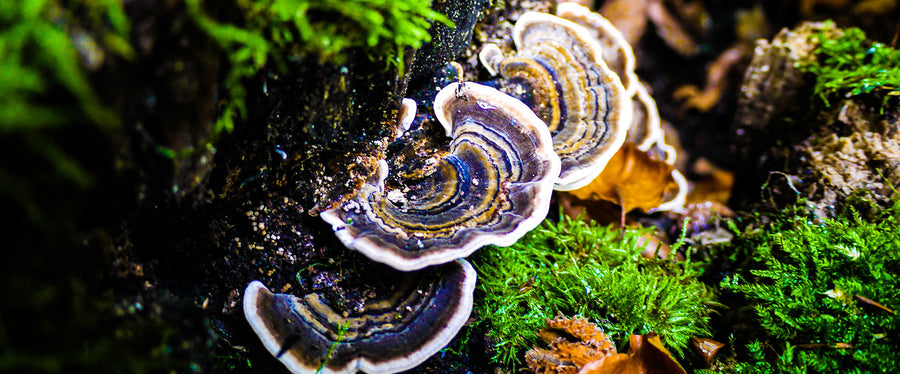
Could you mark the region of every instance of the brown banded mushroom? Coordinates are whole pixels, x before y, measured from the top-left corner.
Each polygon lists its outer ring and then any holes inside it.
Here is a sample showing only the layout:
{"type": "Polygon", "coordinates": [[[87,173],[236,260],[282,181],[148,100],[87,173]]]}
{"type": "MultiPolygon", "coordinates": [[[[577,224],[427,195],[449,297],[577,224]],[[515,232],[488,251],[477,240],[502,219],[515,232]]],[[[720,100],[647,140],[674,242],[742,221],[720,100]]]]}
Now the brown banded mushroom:
{"type": "MultiPolygon", "coordinates": [[[[665,133],[662,128],[656,103],[639,80],[634,70],[636,63],[632,48],[620,31],[606,18],[584,6],[575,3],[568,2],[559,4],[556,12],[557,16],[570,20],[584,27],[603,45],[603,58],[607,65],[619,75],[633,101],[633,122],[628,131],[627,140],[635,142],[639,150],[656,155],[660,154],[665,162],[670,165],[674,164],[676,157],[676,150],[665,142],[665,133]]],[[[686,178],[677,170],[672,170],[672,177],[678,187],[678,193],[671,199],[650,211],[677,210],[683,208],[688,188],[686,178]]]]}
{"type": "Polygon", "coordinates": [[[615,72],[622,82],[629,96],[633,96],[640,85],[635,70],[636,60],[631,46],[620,31],[608,20],[601,15],[580,4],[569,2],[559,3],[556,13],[557,16],[571,21],[584,27],[602,46],[602,58],[609,68],[615,72]]]}
{"type": "Polygon", "coordinates": [[[634,141],[640,150],[646,152],[655,146],[665,153],[666,163],[673,164],[675,155],[674,149],[666,144],[664,140],[665,135],[660,125],[660,119],[656,103],[639,80],[635,72],[636,61],[632,48],[620,31],[606,18],[582,5],[571,2],[565,2],[558,5],[556,15],[580,25],[590,32],[595,39],[601,44],[603,52],[603,60],[621,79],[633,103],[633,122],[628,131],[627,141],[634,141]]]}
{"type": "Polygon", "coordinates": [[[354,373],[361,371],[368,373],[394,373],[415,367],[445,346],[457,333],[465,323],[471,312],[476,275],[471,265],[463,259],[445,265],[407,274],[404,282],[396,286],[388,296],[369,300],[362,311],[339,311],[316,293],[301,297],[285,294],[272,293],[259,281],[252,281],[245,290],[243,304],[245,317],[268,351],[277,358],[293,373],[354,373]]]}
{"type": "Polygon", "coordinates": [[[449,153],[442,158],[432,173],[405,183],[406,187],[386,190],[384,181],[388,172],[386,162],[381,161],[379,174],[366,183],[356,197],[336,208],[322,213],[322,218],[332,225],[338,238],[349,248],[357,250],[374,260],[404,271],[414,270],[464,257],[485,245],[509,246],[540,223],[547,213],[553,188],[560,171],[560,161],[553,149],[550,133],[545,124],[523,103],[493,88],[473,83],[452,83],[437,93],[434,103],[435,116],[452,139],[449,153]]]}
{"type": "Polygon", "coordinates": [[[492,71],[496,71],[504,78],[503,87],[505,91],[527,103],[547,125],[553,135],[553,144],[562,161],[562,170],[555,188],[559,190],[576,189],[588,183],[600,173],[607,162],[623,143],[632,119],[632,105],[629,94],[618,76],[603,60],[603,46],[587,29],[571,21],[545,13],[527,12],[520,17],[513,30],[513,38],[517,53],[513,56],[505,59],[497,46],[485,46],[478,58],[492,71]]]}
{"type": "Polygon", "coordinates": [[[582,5],[571,2],[565,2],[558,5],[556,12],[557,16],[567,19],[580,25],[589,31],[599,42],[603,48],[603,60],[621,79],[633,103],[633,122],[628,131],[627,141],[632,141],[638,144],[638,149],[645,152],[651,151],[655,147],[657,151],[664,153],[666,163],[673,164],[676,156],[674,148],[664,142],[665,134],[660,124],[660,118],[655,101],[649,94],[645,86],[640,81],[635,72],[636,61],[632,48],[620,31],[606,18],[582,5]]]}
{"type": "MultiPolygon", "coordinates": [[[[516,24],[513,37],[518,51],[513,57],[507,57],[496,44],[486,44],[479,54],[479,59],[491,75],[499,74],[504,78],[499,82],[502,89],[527,103],[548,125],[554,137],[554,147],[563,159],[563,171],[556,190],[576,190],[589,184],[600,175],[613,155],[621,149],[621,142],[605,140],[595,133],[585,132],[580,134],[566,133],[559,128],[585,128],[584,124],[593,123],[570,115],[589,109],[594,116],[620,115],[624,118],[631,118],[629,124],[607,120],[605,124],[625,132],[628,140],[636,143],[641,151],[652,155],[670,165],[675,164],[676,150],[666,143],[656,104],[634,72],[635,61],[632,49],[619,31],[605,18],[578,4],[564,3],[557,7],[557,17],[540,13],[525,13],[516,24]],[[625,82],[624,94],[615,96],[617,105],[594,108],[582,104],[586,99],[584,84],[591,84],[591,73],[602,70],[576,57],[590,55],[600,60],[598,66],[608,66],[618,78],[625,82]],[[595,163],[585,162],[590,172],[574,178],[567,174],[572,170],[572,150],[582,146],[588,148],[603,143],[602,157],[595,159],[595,163]],[[622,101],[623,95],[631,99],[626,101],[622,101]],[[527,33],[537,35],[526,38],[527,33]]],[[[687,180],[676,170],[672,170],[671,177],[678,186],[678,194],[652,210],[677,210],[683,207],[687,191],[687,180]]]]}

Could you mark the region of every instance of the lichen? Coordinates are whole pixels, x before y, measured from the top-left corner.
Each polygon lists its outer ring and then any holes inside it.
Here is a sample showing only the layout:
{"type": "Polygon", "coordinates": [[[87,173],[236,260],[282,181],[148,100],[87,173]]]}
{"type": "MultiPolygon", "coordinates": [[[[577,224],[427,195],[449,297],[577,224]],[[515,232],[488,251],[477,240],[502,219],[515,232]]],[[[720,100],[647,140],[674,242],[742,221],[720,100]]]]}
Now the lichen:
{"type": "Polygon", "coordinates": [[[747,306],[734,305],[735,310],[749,308],[755,320],[741,319],[743,333],[734,334],[738,364],[731,369],[738,372],[893,372],[900,361],[900,354],[896,349],[896,337],[900,329],[900,316],[881,307],[896,310],[900,296],[900,251],[900,236],[900,200],[882,211],[876,205],[857,200],[855,205],[869,209],[873,216],[864,219],[850,204],[834,219],[824,219],[813,216],[810,209],[802,204],[756,221],[769,223],[746,229],[736,243],[735,252],[749,254],[749,259],[736,274],[725,279],[721,286],[746,298],[747,306]]]}
{"type": "Polygon", "coordinates": [[[709,334],[708,317],[713,296],[706,287],[695,279],[700,271],[688,261],[672,261],[644,258],[639,254],[644,250],[641,239],[651,230],[629,228],[623,233],[618,229],[563,216],[557,223],[548,220],[510,247],[484,249],[471,259],[479,274],[478,290],[485,296],[475,305],[475,312],[488,326],[487,336],[494,341],[495,351],[492,360],[507,367],[521,366],[523,351],[539,342],[535,333],[549,319],[558,313],[581,316],[595,322],[616,341],[626,341],[629,334],[659,333],[665,345],[679,356],[683,355],[690,336],[704,336],[709,334]]]}

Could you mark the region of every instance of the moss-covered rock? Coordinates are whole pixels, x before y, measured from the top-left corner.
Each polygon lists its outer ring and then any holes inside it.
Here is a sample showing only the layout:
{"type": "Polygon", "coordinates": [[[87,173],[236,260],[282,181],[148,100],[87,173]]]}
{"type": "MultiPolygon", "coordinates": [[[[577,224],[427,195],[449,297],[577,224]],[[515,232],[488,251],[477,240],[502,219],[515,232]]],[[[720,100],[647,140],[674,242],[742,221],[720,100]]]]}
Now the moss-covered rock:
{"type": "Polygon", "coordinates": [[[737,192],[744,203],[758,199],[756,186],[762,184],[767,187],[766,198],[772,208],[804,198],[815,204],[820,215],[827,215],[856,191],[865,191],[866,197],[882,204],[889,204],[893,186],[898,185],[898,124],[900,120],[900,53],[885,45],[867,40],[859,29],[840,29],[830,22],[804,24],[793,30],[782,31],[772,42],[760,42],[741,89],[742,95],[735,121],[736,142],[745,161],[754,165],[750,173],[740,173],[737,185],[751,187],[737,192]]]}

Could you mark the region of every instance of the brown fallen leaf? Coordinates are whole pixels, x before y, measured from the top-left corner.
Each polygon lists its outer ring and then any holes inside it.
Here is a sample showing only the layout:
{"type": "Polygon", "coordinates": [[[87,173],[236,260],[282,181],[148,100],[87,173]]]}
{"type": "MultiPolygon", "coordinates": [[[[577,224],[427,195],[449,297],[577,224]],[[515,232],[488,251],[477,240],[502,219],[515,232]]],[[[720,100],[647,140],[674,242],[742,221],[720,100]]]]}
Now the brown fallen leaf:
{"type": "Polygon", "coordinates": [[[607,356],[616,354],[615,347],[603,331],[598,327],[584,318],[570,318],[561,315],[547,321],[547,326],[538,333],[539,337],[549,345],[549,349],[535,348],[528,351],[525,356],[527,365],[537,374],[559,374],[568,373],[575,374],[585,365],[607,356]]]}
{"type": "Polygon", "coordinates": [[[561,338],[565,338],[572,337],[578,340],[586,342],[592,341],[601,342],[604,347],[612,347],[606,334],[597,326],[584,318],[568,318],[559,313],[556,318],[547,320],[546,327],[539,332],[538,336],[548,344],[561,338]]]}
{"type": "Polygon", "coordinates": [[[600,199],[619,204],[623,209],[623,213],[639,208],[646,212],[658,206],[665,201],[667,194],[677,187],[675,180],[672,176],[673,166],[661,161],[651,158],[647,153],[640,151],[633,142],[626,142],[610,160],[601,174],[586,186],[569,192],[580,200],[595,200],[600,199]]]}
{"type": "Polygon", "coordinates": [[[673,93],[673,99],[677,101],[683,101],[683,107],[697,110],[701,112],[707,112],[715,106],[730,83],[728,78],[728,74],[743,61],[747,59],[752,51],[749,45],[742,43],[738,43],[719,55],[707,68],[707,76],[705,86],[702,90],[694,85],[688,84],[678,87],[673,93]]]}
{"type": "Polygon", "coordinates": [[[724,347],[723,343],[711,339],[705,338],[691,337],[691,346],[694,350],[704,361],[708,367],[720,349],[724,347]]]}
{"type": "Polygon", "coordinates": [[[734,185],[735,177],[733,172],[723,169],[713,164],[705,158],[701,157],[692,165],[691,170],[696,177],[692,181],[692,187],[686,198],[688,204],[698,204],[708,202],[714,202],[726,207],[734,185]]]}
{"type": "Polygon", "coordinates": [[[652,332],[644,335],[631,335],[629,339],[629,352],[625,354],[618,354],[605,357],[584,366],[577,374],[686,374],[685,370],[663,346],[658,335],[652,332]]]}

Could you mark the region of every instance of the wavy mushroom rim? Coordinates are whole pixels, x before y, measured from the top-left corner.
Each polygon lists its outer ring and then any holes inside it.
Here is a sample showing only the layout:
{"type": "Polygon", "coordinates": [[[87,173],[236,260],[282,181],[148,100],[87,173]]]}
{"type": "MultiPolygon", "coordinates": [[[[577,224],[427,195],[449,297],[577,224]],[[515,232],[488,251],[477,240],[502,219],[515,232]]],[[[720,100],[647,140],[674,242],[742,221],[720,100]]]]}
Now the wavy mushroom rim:
{"type": "Polygon", "coordinates": [[[660,124],[660,118],[655,101],[635,73],[636,59],[632,48],[623,35],[608,19],[584,6],[573,2],[564,2],[557,6],[556,16],[575,22],[584,27],[590,26],[600,31],[616,44],[625,57],[624,69],[628,78],[629,83],[625,88],[632,97],[636,97],[647,109],[649,134],[638,146],[639,150],[646,152],[655,145],[666,154],[665,162],[671,165],[675,163],[676,153],[674,147],[665,143],[665,133],[660,124]]]}
{"type": "MultiPolygon", "coordinates": [[[[639,83],[635,92],[635,96],[640,103],[644,106],[647,117],[645,127],[648,129],[646,137],[637,144],[639,150],[646,152],[650,150],[654,144],[665,145],[664,138],[665,134],[661,126],[661,120],[655,100],[649,94],[643,84],[639,83]]],[[[671,164],[673,163],[668,161],[669,157],[667,153],[667,163],[671,164]]]]}
{"type": "MultiPolygon", "coordinates": [[[[676,149],[671,145],[667,144],[665,140],[665,132],[661,125],[661,120],[656,103],[643,84],[638,82],[635,95],[642,103],[646,108],[648,120],[649,135],[638,145],[638,149],[644,152],[648,151],[655,146],[667,156],[664,162],[670,165],[674,165],[677,157],[676,149]]],[[[686,199],[689,187],[686,178],[677,170],[673,170],[671,174],[678,188],[678,193],[672,199],[661,204],[655,208],[651,209],[648,213],[663,211],[670,211],[679,212],[683,210],[686,203],[686,199]]]]}
{"type": "Polygon", "coordinates": [[[677,170],[672,170],[671,174],[678,188],[678,193],[671,200],[664,202],[655,208],[649,210],[648,213],[652,213],[656,212],[665,211],[682,212],[686,203],[686,199],[689,187],[686,178],[677,170]]]}
{"type": "Polygon", "coordinates": [[[677,150],[671,145],[667,144],[665,139],[666,133],[662,127],[662,123],[656,103],[643,84],[639,84],[635,96],[646,108],[647,120],[648,135],[638,145],[638,149],[644,152],[650,151],[654,146],[666,156],[664,162],[670,165],[674,165],[677,157],[677,150]]]}
{"type": "MultiPolygon", "coordinates": [[[[552,146],[552,137],[545,123],[537,117],[529,107],[520,101],[491,87],[469,82],[470,83],[452,83],[443,88],[435,97],[434,106],[436,117],[444,128],[447,136],[451,136],[454,128],[444,108],[452,100],[460,98],[482,102],[494,109],[502,109],[518,120],[527,131],[535,131],[538,142],[536,153],[540,159],[548,162],[546,176],[534,182],[535,194],[531,205],[532,209],[530,216],[522,216],[512,230],[503,234],[484,233],[466,242],[440,250],[426,253],[412,259],[399,255],[394,248],[382,246],[377,239],[372,239],[366,236],[358,236],[346,229],[353,224],[346,222],[340,217],[339,207],[321,213],[320,216],[333,227],[336,235],[346,247],[360,252],[376,262],[384,263],[400,271],[412,271],[466,257],[479,248],[489,245],[503,247],[510,246],[526,233],[538,226],[548,213],[553,189],[561,168],[560,161],[552,146]]],[[[377,177],[368,183],[374,187],[363,187],[361,193],[377,191],[384,192],[384,181],[388,173],[387,163],[382,159],[378,164],[377,177]]],[[[372,211],[366,208],[366,214],[371,215],[372,211]]],[[[369,217],[375,221],[379,217],[369,217]]]]}
{"type": "Polygon", "coordinates": [[[474,298],[474,289],[476,284],[477,274],[470,263],[462,259],[456,260],[464,273],[461,297],[457,305],[456,310],[443,329],[421,347],[411,352],[405,356],[379,363],[374,363],[362,357],[358,357],[352,360],[344,367],[338,370],[333,370],[325,366],[308,366],[298,360],[294,356],[283,354],[278,356],[282,349],[282,344],[277,342],[273,334],[269,332],[261,318],[258,317],[257,304],[260,292],[273,293],[259,281],[254,280],[246,288],[244,292],[243,308],[245,317],[253,330],[260,339],[267,351],[275,357],[293,373],[298,374],[350,374],[362,371],[371,374],[387,374],[401,372],[418,366],[448,344],[465,324],[471,314],[474,298]]]}
{"type": "Polygon", "coordinates": [[[245,319],[246,319],[254,332],[262,342],[264,347],[274,356],[284,363],[293,372],[298,372],[291,369],[291,366],[280,357],[277,356],[281,349],[281,343],[278,342],[273,334],[269,333],[267,327],[261,318],[258,318],[258,299],[261,292],[270,292],[266,286],[261,282],[257,280],[252,280],[244,290],[242,305],[245,319]]]}
{"type": "Polygon", "coordinates": [[[580,188],[588,184],[602,172],[608,162],[624,143],[627,137],[627,131],[631,127],[633,112],[632,105],[623,105],[631,102],[631,97],[626,91],[617,74],[610,69],[602,59],[602,47],[586,28],[572,21],[546,13],[534,12],[527,12],[519,18],[514,27],[513,34],[514,43],[518,51],[523,50],[523,34],[525,29],[535,23],[544,22],[554,24],[569,30],[580,40],[593,58],[593,62],[607,77],[614,78],[608,80],[614,87],[613,91],[616,96],[616,101],[623,104],[618,107],[618,117],[616,122],[613,126],[615,131],[610,142],[610,148],[596,157],[585,167],[567,172],[565,177],[560,177],[556,183],[554,189],[560,191],[566,191],[580,188]]]}
{"type": "Polygon", "coordinates": [[[605,72],[611,72],[611,75],[618,76],[610,70],[605,62],[600,56],[602,56],[602,47],[590,32],[582,26],[570,20],[546,13],[531,11],[527,11],[516,22],[513,29],[513,41],[516,49],[520,54],[525,48],[523,38],[523,33],[527,27],[534,23],[549,23],[558,25],[568,30],[576,35],[578,39],[585,42],[584,46],[588,49],[589,55],[593,57],[594,63],[605,68],[605,72]]]}
{"type": "Polygon", "coordinates": [[[575,22],[583,27],[591,26],[599,31],[597,32],[606,35],[621,50],[625,59],[623,69],[625,73],[626,77],[620,78],[624,81],[627,77],[628,85],[623,84],[629,96],[633,96],[640,85],[639,80],[635,72],[636,66],[636,58],[634,55],[633,49],[624,36],[611,22],[600,14],[592,11],[583,5],[572,2],[563,2],[557,6],[556,16],[575,22]],[[582,19],[585,23],[577,22],[582,19]]]}

